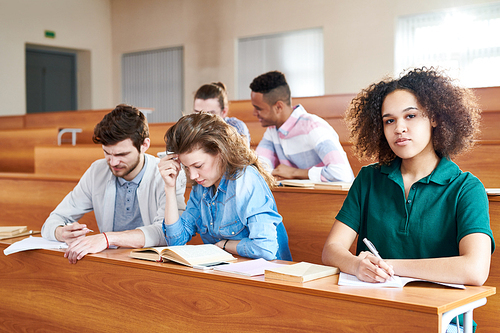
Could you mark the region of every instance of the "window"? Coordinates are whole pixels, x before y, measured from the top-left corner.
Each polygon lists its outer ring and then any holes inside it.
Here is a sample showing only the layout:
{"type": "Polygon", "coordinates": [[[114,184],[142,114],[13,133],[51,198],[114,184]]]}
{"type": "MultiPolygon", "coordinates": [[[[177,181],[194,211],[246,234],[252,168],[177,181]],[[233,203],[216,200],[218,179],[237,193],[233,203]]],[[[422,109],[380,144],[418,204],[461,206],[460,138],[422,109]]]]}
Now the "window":
{"type": "Polygon", "coordinates": [[[251,90],[249,86],[253,79],[259,75],[272,70],[278,70],[284,73],[291,90],[292,96],[315,96],[324,94],[324,71],[323,32],[321,28],[293,32],[255,37],[244,38],[238,39],[238,99],[249,99],[251,90]]]}
{"type": "Polygon", "coordinates": [[[124,54],[122,58],[122,94],[123,102],[139,108],[154,108],[154,112],[147,115],[148,123],[171,122],[175,122],[182,116],[183,104],[183,47],[165,49],[134,53],[124,54]]]}
{"type": "Polygon", "coordinates": [[[437,66],[448,71],[449,75],[460,79],[461,83],[469,87],[477,87],[496,86],[500,85],[500,2],[490,4],[452,9],[440,12],[398,18],[395,51],[395,69],[396,75],[408,67],[437,66]]]}

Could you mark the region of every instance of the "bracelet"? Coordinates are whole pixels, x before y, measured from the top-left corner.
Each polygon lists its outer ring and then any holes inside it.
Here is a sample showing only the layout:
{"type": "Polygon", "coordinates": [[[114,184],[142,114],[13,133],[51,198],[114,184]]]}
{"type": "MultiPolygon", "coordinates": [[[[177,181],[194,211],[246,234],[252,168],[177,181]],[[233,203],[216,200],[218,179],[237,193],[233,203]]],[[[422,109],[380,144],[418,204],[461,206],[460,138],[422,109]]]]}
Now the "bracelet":
{"type": "Polygon", "coordinates": [[[106,234],[103,232],[103,234],[105,237],[107,244],[106,250],[107,249],[109,249],[109,242],[106,234]]]}
{"type": "Polygon", "coordinates": [[[224,244],[223,246],[223,250],[225,250],[227,242],[228,242],[228,239],[227,239],[224,244]]]}

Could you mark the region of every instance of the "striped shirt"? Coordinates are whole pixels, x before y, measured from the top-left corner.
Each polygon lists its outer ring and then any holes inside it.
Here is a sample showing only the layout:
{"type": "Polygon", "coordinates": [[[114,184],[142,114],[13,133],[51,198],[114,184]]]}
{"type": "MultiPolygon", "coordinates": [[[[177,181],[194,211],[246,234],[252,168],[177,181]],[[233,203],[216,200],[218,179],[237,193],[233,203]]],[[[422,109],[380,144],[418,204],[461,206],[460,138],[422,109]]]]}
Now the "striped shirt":
{"type": "Polygon", "coordinates": [[[256,150],[260,159],[270,171],[281,164],[301,169],[308,169],[308,178],[315,182],[341,181],[346,182],[353,182],[354,175],[344,150],[339,141],[338,133],[323,119],[316,115],[307,113],[301,105],[297,105],[291,115],[279,129],[274,126],[269,126],[256,150]]]}

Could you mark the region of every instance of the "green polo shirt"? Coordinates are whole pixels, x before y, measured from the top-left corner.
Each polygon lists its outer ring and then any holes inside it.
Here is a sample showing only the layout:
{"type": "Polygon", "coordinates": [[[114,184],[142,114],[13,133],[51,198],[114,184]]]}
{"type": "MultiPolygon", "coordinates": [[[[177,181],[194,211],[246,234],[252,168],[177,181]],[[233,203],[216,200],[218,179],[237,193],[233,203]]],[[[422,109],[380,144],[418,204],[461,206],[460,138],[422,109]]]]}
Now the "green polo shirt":
{"type": "Polygon", "coordinates": [[[375,245],[383,259],[414,259],[459,256],[459,241],[465,236],[472,233],[484,233],[490,236],[493,252],[495,245],[489,221],[489,203],[484,187],[477,177],[468,172],[462,172],[456,164],[444,157],[433,172],[412,185],[407,200],[404,194],[404,185],[400,169],[401,159],[397,158],[389,165],[373,164],[362,168],[355,180],[336,218],[358,233],[357,253],[368,250],[362,240],[365,236],[375,245]]]}

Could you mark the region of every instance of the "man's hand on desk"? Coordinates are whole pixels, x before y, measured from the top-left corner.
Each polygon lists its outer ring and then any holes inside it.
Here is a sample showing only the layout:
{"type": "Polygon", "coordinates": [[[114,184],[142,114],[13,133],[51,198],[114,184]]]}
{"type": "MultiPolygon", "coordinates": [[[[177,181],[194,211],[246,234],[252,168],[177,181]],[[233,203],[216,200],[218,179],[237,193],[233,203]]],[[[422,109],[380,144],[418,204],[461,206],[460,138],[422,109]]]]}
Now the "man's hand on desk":
{"type": "Polygon", "coordinates": [[[104,234],[100,234],[94,235],[81,238],[71,243],[65,252],[64,257],[68,258],[69,262],[73,264],[77,263],[77,261],[81,259],[86,255],[90,253],[96,253],[100,252],[104,250],[108,247],[108,243],[104,234]]]}
{"type": "Polygon", "coordinates": [[[288,179],[307,179],[309,178],[307,169],[300,169],[289,166],[283,164],[279,164],[272,172],[272,174],[277,180],[288,179]]]}
{"type": "Polygon", "coordinates": [[[57,227],[55,231],[55,236],[58,241],[64,242],[69,245],[73,242],[81,238],[85,237],[86,234],[93,230],[88,229],[85,224],[81,224],[77,222],[73,222],[75,223],[68,224],[64,226],[57,227]]]}

